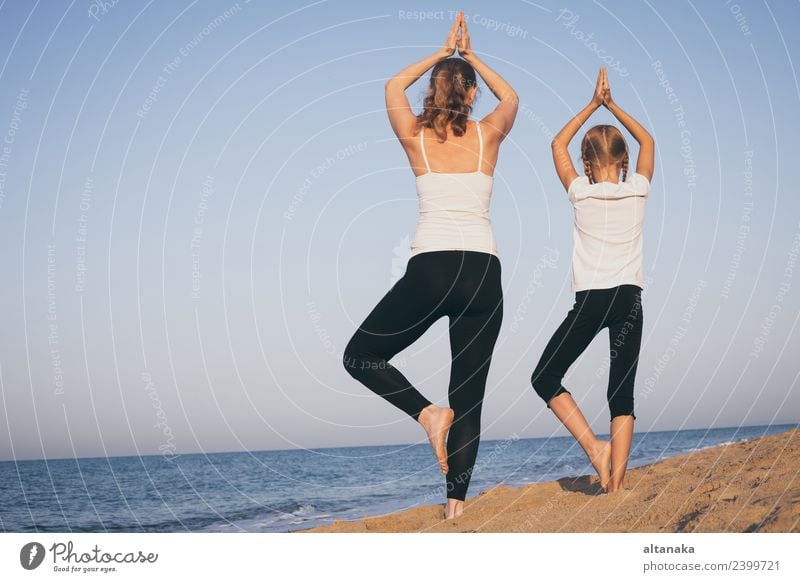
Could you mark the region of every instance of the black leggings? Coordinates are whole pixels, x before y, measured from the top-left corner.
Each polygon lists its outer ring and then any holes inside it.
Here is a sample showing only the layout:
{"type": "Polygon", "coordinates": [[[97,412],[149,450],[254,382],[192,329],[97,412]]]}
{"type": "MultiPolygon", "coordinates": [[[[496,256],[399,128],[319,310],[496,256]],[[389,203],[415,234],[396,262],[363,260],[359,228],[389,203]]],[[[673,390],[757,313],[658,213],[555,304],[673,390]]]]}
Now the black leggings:
{"type": "Polygon", "coordinates": [[[550,408],[549,400],[563,392],[570,393],[560,383],[569,368],[604,327],[608,327],[610,344],[610,364],[607,397],[611,418],[620,415],[634,415],[634,384],[641,342],[643,319],[641,300],[641,287],[628,284],[608,289],[593,289],[576,292],[575,304],[548,343],[531,378],[532,386],[550,408]]]}
{"type": "Polygon", "coordinates": [[[414,342],[436,321],[444,316],[449,316],[449,332],[452,360],[448,393],[450,406],[455,414],[447,439],[448,466],[447,483],[447,498],[465,499],[479,444],[481,411],[487,376],[495,343],[501,326],[503,305],[500,262],[497,256],[488,253],[468,251],[430,251],[411,256],[405,274],[389,291],[366,318],[347,345],[343,359],[344,366],[353,377],[416,420],[421,410],[431,404],[388,360],[414,342]]]}

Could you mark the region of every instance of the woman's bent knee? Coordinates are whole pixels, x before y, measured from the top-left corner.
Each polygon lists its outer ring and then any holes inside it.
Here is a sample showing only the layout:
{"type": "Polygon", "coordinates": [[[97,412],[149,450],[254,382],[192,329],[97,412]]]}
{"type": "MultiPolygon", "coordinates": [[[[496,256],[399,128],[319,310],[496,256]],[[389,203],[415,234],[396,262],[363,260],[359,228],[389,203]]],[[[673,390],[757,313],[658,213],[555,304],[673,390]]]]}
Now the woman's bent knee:
{"type": "Polygon", "coordinates": [[[541,374],[535,371],[531,378],[531,383],[535,391],[548,407],[550,407],[550,401],[555,397],[563,393],[569,393],[561,384],[560,380],[554,379],[541,374]]]}
{"type": "Polygon", "coordinates": [[[342,359],[342,363],[345,369],[351,376],[355,377],[359,368],[363,368],[363,365],[360,364],[363,360],[362,350],[358,347],[357,335],[354,335],[348,343],[344,351],[342,359]]]}

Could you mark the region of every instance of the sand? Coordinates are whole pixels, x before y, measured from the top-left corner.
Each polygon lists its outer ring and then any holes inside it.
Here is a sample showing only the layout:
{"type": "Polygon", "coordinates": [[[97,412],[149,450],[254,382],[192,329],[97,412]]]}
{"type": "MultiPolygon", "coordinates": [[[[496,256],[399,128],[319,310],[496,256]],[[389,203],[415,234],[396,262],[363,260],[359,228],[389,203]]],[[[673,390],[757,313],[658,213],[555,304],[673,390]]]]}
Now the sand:
{"type": "Polygon", "coordinates": [[[800,532],[800,430],[792,429],[783,433],[697,451],[628,470],[622,491],[608,495],[600,491],[596,475],[565,478],[550,482],[533,484],[518,488],[500,485],[466,500],[464,514],[455,520],[445,521],[441,519],[443,504],[422,506],[388,515],[350,521],[336,521],[331,524],[310,529],[304,532],[800,532]]]}

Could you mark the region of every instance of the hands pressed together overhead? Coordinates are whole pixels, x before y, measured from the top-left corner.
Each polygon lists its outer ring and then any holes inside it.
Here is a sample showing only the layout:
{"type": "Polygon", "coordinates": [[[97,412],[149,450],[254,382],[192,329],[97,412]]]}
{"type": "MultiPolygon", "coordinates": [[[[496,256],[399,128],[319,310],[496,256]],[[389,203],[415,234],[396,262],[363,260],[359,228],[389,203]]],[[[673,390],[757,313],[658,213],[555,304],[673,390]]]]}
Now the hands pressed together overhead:
{"type": "Polygon", "coordinates": [[[445,58],[452,56],[457,49],[459,56],[467,60],[472,56],[472,49],[466,21],[463,12],[459,12],[455,18],[444,44],[443,51],[445,58]]]}
{"type": "Polygon", "coordinates": [[[612,100],[610,88],[608,80],[607,71],[605,67],[601,67],[599,72],[594,94],[592,99],[592,103],[597,106],[603,105],[607,107],[612,103],[612,100]]]}

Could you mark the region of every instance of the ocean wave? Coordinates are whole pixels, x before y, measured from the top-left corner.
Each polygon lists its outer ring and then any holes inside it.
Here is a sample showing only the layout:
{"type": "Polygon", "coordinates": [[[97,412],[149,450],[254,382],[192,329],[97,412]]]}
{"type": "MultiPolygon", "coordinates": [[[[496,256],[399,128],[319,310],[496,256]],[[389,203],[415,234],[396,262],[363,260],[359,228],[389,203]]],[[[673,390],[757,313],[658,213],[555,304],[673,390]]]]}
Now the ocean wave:
{"type": "Polygon", "coordinates": [[[736,440],[724,441],[719,443],[706,445],[688,449],[689,452],[704,450],[718,447],[722,446],[726,446],[743,442],[745,442],[752,439],[742,438],[743,439],[736,440]]]}

